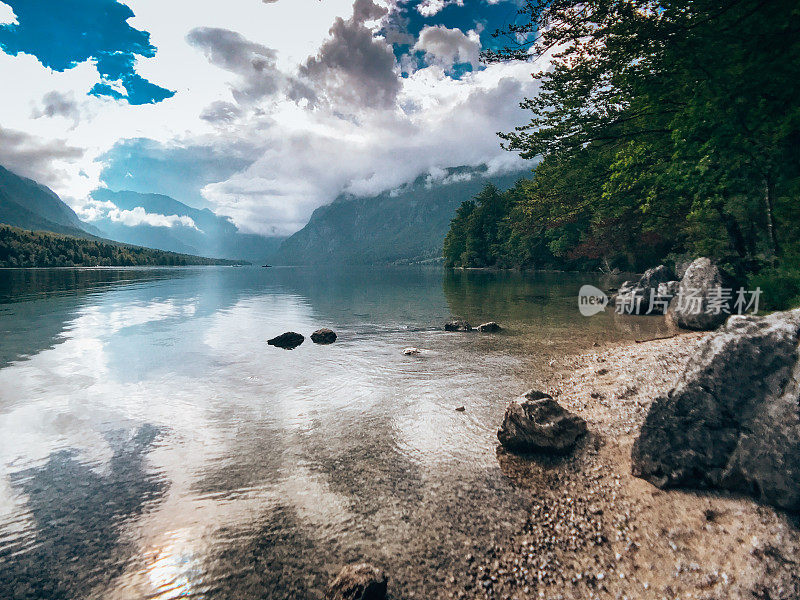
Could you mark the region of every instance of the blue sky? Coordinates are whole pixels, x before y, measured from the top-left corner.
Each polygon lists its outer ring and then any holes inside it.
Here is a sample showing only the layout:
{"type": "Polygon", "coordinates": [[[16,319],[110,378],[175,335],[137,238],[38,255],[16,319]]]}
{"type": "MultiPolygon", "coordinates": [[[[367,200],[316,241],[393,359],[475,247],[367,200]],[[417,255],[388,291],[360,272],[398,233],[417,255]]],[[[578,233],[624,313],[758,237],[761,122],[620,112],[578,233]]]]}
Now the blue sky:
{"type": "MultiPolygon", "coordinates": [[[[411,48],[425,27],[441,26],[462,31],[478,30],[482,48],[496,48],[502,41],[492,37],[491,33],[521,18],[517,14],[518,6],[516,2],[503,1],[491,4],[483,0],[464,0],[463,5],[454,2],[446,5],[437,13],[429,16],[421,14],[420,7],[424,4],[423,0],[414,0],[410,2],[399,3],[395,12],[390,21],[392,25],[400,26],[404,32],[408,34],[413,41],[408,44],[394,44],[395,54],[398,60],[402,60],[403,55],[411,52],[424,63],[424,55],[420,52],[412,52],[411,48]]],[[[470,64],[467,70],[472,70],[470,64]]]]}
{"type": "Polygon", "coordinates": [[[290,233],[303,225],[314,209],[343,193],[372,194],[451,166],[487,164],[498,170],[520,166],[514,157],[501,151],[495,134],[522,122],[517,102],[537,89],[530,64],[482,65],[478,52],[495,42],[490,33],[517,18],[517,0],[231,0],[225,3],[195,0],[0,0],[0,77],[16,85],[0,91],[0,163],[51,186],[87,219],[96,218],[109,208],[93,205],[89,193],[98,187],[164,193],[197,207],[208,207],[231,218],[245,231],[290,233]]]}
{"type": "Polygon", "coordinates": [[[126,21],[135,15],[130,8],[113,0],[61,0],[57,2],[43,2],[39,0],[8,0],[6,4],[10,6],[16,16],[16,23],[0,26],[0,49],[9,54],[16,55],[21,52],[33,55],[45,66],[61,72],[87,60],[95,61],[98,72],[103,79],[89,90],[89,94],[125,99],[132,104],[158,102],[172,96],[174,92],[150,83],[135,72],[134,65],[135,56],[154,57],[157,49],[151,45],[149,33],[132,28],[126,21]],[[107,82],[117,82],[122,89],[116,89],[107,82]]]}

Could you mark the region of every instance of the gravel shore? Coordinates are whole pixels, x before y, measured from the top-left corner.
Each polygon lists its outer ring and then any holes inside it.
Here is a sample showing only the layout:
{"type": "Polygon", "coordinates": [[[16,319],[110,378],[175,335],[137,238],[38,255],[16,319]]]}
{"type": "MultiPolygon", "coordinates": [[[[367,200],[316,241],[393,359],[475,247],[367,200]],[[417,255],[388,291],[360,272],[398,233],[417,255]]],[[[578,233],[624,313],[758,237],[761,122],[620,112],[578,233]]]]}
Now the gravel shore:
{"type": "Polygon", "coordinates": [[[450,596],[459,598],[634,599],[732,599],[795,600],[800,598],[800,518],[727,493],[676,490],[662,491],[631,475],[630,450],[634,439],[653,399],[669,390],[704,334],[686,333],[667,339],[608,347],[552,365],[557,373],[543,388],[564,406],[587,420],[591,433],[572,456],[563,459],[521,458],[498,449],[498,459],[504,472],[532,495],[532,511],[525,528],[503,547],[494,546],[478,557],[467,556],[469,571],[451,582],[450,596]]]}

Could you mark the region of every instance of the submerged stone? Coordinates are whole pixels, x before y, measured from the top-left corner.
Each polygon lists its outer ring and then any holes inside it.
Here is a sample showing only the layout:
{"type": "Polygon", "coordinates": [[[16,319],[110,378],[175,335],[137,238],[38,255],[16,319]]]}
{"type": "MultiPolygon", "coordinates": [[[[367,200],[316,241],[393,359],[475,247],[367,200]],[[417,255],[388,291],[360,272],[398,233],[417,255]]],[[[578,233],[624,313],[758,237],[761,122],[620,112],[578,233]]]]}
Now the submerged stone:
{"type": "Polygon", "coordinates": [[[270,345],[289,350],[293,349],[302,344],[305,338],[301,334],[294,332],[286,332],[276,337],[271,339],[266,342],[270,345]]]}
{"type": "Polygon", "coordinates": [[[337,338],[337,334],[330,329],[326,328],[321,328],[312,333],[310,337],[312,341],[317,344],[330,344],[335,342],[337,338]]]}
{"type": "Polygon", "coordinates": [[[445,323],[444,326],[445,331],[470,331],[473,329],[470,325],[466,320],[462,319],[452,319],[445,323]]]}

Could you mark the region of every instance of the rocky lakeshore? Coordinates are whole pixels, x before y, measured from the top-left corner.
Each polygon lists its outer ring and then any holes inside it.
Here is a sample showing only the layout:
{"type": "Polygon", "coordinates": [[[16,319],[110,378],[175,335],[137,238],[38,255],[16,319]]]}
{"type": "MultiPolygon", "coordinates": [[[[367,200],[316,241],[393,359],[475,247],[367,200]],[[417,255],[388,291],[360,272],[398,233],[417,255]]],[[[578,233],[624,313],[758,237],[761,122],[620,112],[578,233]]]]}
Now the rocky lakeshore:
{"type": "Polygon", "coordinates": [[[498,459],[504,472],[532,495],[531,514],[524,528],[505,544],[488,548],[485,554],[467,556],[468,571],[452,577],[444,597],[470,598],[627,599],[795,599],[800,597],[800,522],[796,514],[779,510],[739,495],[716,491],[662,490],[632,475],[631,448],[654,399],[669,390],[708,333],[683,333],[673,338],[604,348],[554,364],[555,375],[537,383],[564,407],[588,421],[590,434],[580,442],[574,454],[562,458],[519,457],[498,447],[498,459]]]}

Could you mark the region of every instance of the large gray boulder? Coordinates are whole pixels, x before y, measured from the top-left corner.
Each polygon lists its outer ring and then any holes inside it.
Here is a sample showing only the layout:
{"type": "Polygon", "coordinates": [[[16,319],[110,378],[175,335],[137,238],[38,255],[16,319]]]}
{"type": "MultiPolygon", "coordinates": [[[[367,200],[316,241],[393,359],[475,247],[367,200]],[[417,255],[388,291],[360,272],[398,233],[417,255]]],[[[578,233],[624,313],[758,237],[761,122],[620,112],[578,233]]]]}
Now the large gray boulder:
{"type": "Polygon", "coordinates": [[[682,278],[676,294],[670,302],[666,317],[679,327],[694,330],[712,330],[723,324],[730,313],[734,283],[709,259],[704,257],[697,259],[690,264],[682,278]],[[724,301],[720,301],[725,294],[726,289],[731,297],[724,301]]]}
{"type": "Polygon", "coordinates": [[[765,316],[732,316],[721,330],[707,338],[672,390],[654,401],[632,449],[632,473],[662,488],[682,486],[700,488],[718,488],[739,491],[776,506],[800,511],[800,347],[800,309],[765,316]]]}
{"type": "Polygon", "coordinates": [[[638,283],[638,286],[644,288],[651,288],[658,289],[660,284],[669,282],[676,279],[674,272],[668,267],[664,265],[659,265],[659,266],[649,269],[642,275],[638,283]]]}
{"type": "Polygon", "coordinates": [[[614,299],[617,311],[626,314],[650,314],[659,315],[664,314],[670,300],[668,293],[669,289],[675,289],[677,285],[673,271],[665,265],[660,265],[646,271],[638,281],[625,281],[620,287],[614,299]]]}
{"type": "Polygon", "coordinates": [[[502,445],[509,450],[521,452],[550,452],[563,453],[573,448],[577,440],[588,431],[586,422],[580,417],[571,413],[562,407],[550,396],[543,392],[532,390],[521,397],[510,402],[506,410],[502,425],[497,434],[502,445]]]}
{"type": "Polygon", "coordinates": [[[326,592],[325,596],[326,600],[382,600],[386,599],[388,577],[384,571],[372,565],[365,563],[346,565],[331,583],[326,592]]]}

